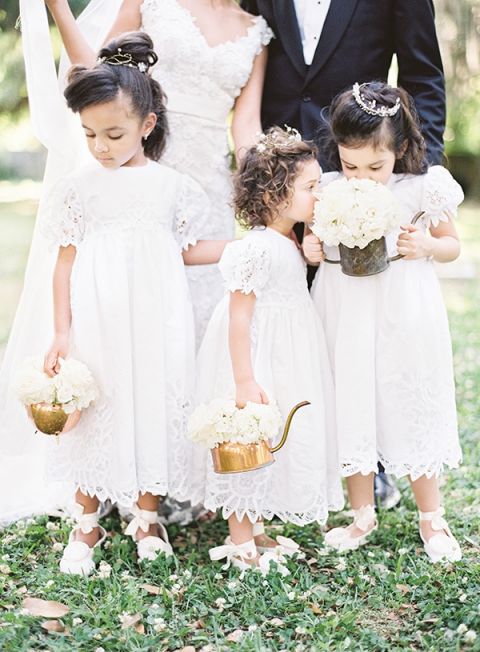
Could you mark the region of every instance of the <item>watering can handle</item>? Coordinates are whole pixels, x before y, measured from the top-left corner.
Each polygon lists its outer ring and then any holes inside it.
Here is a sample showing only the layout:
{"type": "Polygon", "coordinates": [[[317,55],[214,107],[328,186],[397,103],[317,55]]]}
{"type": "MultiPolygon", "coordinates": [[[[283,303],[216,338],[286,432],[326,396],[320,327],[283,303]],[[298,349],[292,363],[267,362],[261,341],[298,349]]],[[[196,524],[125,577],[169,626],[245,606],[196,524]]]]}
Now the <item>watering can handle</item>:
{"type": "MultiPolygon", "coordinates": [[[[411,222],[412,225],[416,224],[419,219],[425,214],[425,211],[420,211],[416,213],[411,222]]],[[[399,260],[405,256],[401,254],[397,254],[397,255],[388,258],[388,261],[391,262],[399,260]]],[[[340,264],[341,260],[333,260],[325,258],[323,262],[329,263],[332,264],[340,264]]]]}
{"type": "MultiPolygon", "coordinates": [[[[411,221],[411,225],[415,225],[420,218],[425,214],[425,211],[420,211],[416,213],[411,221]]],[[[388,258],[388,261],[391,262],[396,261],[401,259],[405,256],[401,254],[396,255],[388,258]]]]}
{"type": "Polygon", "coordinates": [[[310,401],[302,401],[293,407],[288,416],[286,421],[281,439],[277,446],[270,448],[270,452],[272,453],[276,452],[281,449],[284,445],[287,439],[292,419],[297,410],[304,406],[310,405],[310,401]]]}

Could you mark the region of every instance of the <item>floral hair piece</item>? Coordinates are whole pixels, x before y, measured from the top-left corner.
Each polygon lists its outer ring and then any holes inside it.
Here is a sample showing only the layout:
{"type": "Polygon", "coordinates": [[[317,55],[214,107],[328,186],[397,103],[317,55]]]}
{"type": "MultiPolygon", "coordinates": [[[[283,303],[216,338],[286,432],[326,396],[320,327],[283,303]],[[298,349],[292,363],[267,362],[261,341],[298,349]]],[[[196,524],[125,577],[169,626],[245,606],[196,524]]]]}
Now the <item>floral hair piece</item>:
{"type": "Polygon", "coordinates": [[[392,117],[397,113],[401,105],[400,98],[397,98],[394,105],[390,107],[383,105],[377,106],[376,100],[367,101],[365,97],[361,92],[361,88],[367,84],[359,85],[357,81],[353,86],[352,90],[352,94],[359,107],[365,112],[370,115],[382,117],[392,117]]]}
{"type": "MultiPolygon", "coordinates": [[[[279,134],[275,132],[271,133],[261,133],[259,136],[259,141],[256,147],[257,152],[262,153],[266,152],[267,150],[274,152],[276,146],[279,144],[278,139],[279,134]]],[[[285,124],[284,128],[288,135],[287,143],[282,142],[282,145],[286,145],[301,141],[302,139],[301,134],[295,129],[285,124]]]]}
{"type": "Polygon", "coordinates": [[[127,53],[123,53],[121,48],[118,48],[117,53],[112,55],[108,57],[101,57],[97,59],[97,63],[104,63],[110,65],[122,65],[134,68],[137,68],[140,72],[145,73],[147,72],[149,66],[144,62],[138,62],[133,58],[131,54],[127,53]]]}

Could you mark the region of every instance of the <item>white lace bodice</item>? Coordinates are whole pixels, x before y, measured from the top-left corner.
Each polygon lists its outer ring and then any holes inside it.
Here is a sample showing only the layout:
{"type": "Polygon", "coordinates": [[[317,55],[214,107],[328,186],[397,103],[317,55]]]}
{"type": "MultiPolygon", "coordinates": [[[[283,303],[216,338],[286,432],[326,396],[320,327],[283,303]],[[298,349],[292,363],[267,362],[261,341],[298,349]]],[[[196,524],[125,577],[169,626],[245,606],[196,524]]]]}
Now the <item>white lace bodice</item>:
{"type": "Polygon", "coordinates": [[[228,114],[241,90],[248,80],[251,72],[254,58],[271,39],[272,33],[262,16],[252,19],[252,23],[245,35],[234,41],[227,41],[216,46],[209,46],[197,25],[194,16],[176,0],[145,0],[142,6],[142,27],[152,38],[160,61],[152,72],[166,93],[170,110],[197,114],[225,126],[228,114]]]}
{"type": "Polygon", "coordinates": [[[146,166],[133,168],[123,167],[116,170],[103,169],[98,166],[89,166],[61,180],[51,193],[42,228],[44,233],[55,245],[80,247],[84,242],[101,235],[113,237],[126,232],[127,236],[132,229],[145,231],[164,230],[167,235],[172,234],[180,247],[185,248],[195,243],[205,229],[209,213],[209,200],[195,181],[165,166],[149,161],[146,166]]]}
{"type": "Polygon", "coordinates": [[[256,296],[256,311],[274,306],[288,309],[297,307],[299,303],[310,302],[310,297],[307,286],[305,264],[295,242],[271,228],[260,228],[253,230],[243,238],[227,245],[219,265],[227,290],[232,292],[238,290],[246,294],[254,292],[256,296]]]}

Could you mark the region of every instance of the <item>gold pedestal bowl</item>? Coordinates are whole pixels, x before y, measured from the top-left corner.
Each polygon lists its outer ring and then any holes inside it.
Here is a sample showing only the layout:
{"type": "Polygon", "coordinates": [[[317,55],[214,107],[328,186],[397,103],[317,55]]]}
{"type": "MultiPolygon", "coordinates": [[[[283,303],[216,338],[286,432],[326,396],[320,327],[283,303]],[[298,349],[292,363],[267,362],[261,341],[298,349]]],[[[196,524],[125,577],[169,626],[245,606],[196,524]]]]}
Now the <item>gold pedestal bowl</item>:
{"type": "Polygon", "coordinates": [[[36,403],[27,407],[27,412],[29,416],[33,421],[38,431],[48,435],[58,435],[67,432],[76,426],[80,417],[80,410],[76,410],[68,415],[61,405],[54,405],[46,403],[36,403]]]}

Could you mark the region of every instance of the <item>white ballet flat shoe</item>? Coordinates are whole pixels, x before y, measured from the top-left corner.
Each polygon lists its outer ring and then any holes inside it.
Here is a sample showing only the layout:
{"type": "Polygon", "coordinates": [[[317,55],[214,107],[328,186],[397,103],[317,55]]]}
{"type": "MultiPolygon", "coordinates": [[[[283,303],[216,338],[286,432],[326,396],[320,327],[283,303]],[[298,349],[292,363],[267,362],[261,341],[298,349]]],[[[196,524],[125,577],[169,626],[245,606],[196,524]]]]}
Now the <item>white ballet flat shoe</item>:
{"type": "Polygon", "coordinates": [[[444,561],[454,562],[459,561],[462,557],[462,553],[458,543],[451,531],[446,521],[443,517],[445,513],[444,507],[441,507],[433,512],[419,512],[419,521],[430,521],[432,529],[440,533],[434,534],[427,542],[420,529],[420,536],[424,545],[424,549],[432,563],[444,561]]]}
{"type": "Polygon", "coordinates": [[[339,552],[343,552],[358,549],[358,547],[365,544],[368,538],[378,527],[375,511],[373,505],[365,505],[354,511],[354,517],[353,524],[359,529],[365,533],[355,537],[351,533],[346,527],[339,527],[331,530],[325,534],[325,544],[339,552]]]}
{"type": "Polygon", "coordinates": [[[209,550],[209,556],[212,561],[218,561],[222,559],[226,559],[226,563],[221,568],[226,571],[231,565],[243,571],[250,570],[255,570],[259,567],[254,563],[249,563],[245,560],[251,561],[256,559],[258,553],[253,539],[241,544],[237,544],[233,543],[230,537],[226,537],[224,545],[218,546],[209,550]]]}
{"type": "Polygon", "coordinates": [[[167,556],[173,555],[173,550],[169,541],[168,534],[166,528],[160,523],[157,511],[144,510],[138,507],[138,505],[134,505],[131,511],[135,517],[130,521],[124,533],[130,535],[136,544],[138,559],[154,561],[159,554],[164,554],[167,556]],[[140,528],[144,533],[147,533],[151,524],[157,524],[161,537],[151,535],[139,540],[136,539],[137,532],[140,528]]]}
{"type": "MultiPolygon", "coordinates": [[[[284,557],[291,557],[300,552],[300,546],[293,539],[279,535],[275,539],[277,545],[273,547],[256,545],[258,553],[262,554],[273,553],[278,557],[280,561],[284,561],[284,557]]],[[[265,533],[264,522],[258,522],[253,525],[253,537],[259,536],[265,533]]]]}
{"type": "Polygon", "coordinates": [[[226,571],[231,565],[241,570],[242,574],[248,570],[259,571],[264,577],[272,570],[270,563],[273,561],[275,565],[274,569],[284,576],[289,575],[289,570],[281,564],[280,560],[276,554],[270,551],[263,554],[258,558],[258,563],[247,563],[256,559],[258,554],[257,548],[253,539],[241,544],[234,544],[230,537],[226,537],[224,545],[213,548],[209,550],[209,556],[212,561],[217,561],[226,558],[226,562],[221,568],[226,571]]]}
{"type": "Polygon", "coordinates": [[[93,560],[94,549],[101,546],[106,538],[107,534],[104,528],[98,525],[98,512],[86,514],[84,514],[84,507],[77,503],[74,509],[74,513],[77,523],[70,533],[69,538],[69,542],[65,548],[59,565],[61,573],[88,576],[95,570],[95,564],[93,560]],[[93,547],[88,546],[85,542],[76,539],[76,534],[79,530],[85,534],[89,534],[95,527],[99,527],[100,533],[100,537],[93,547]]]}

